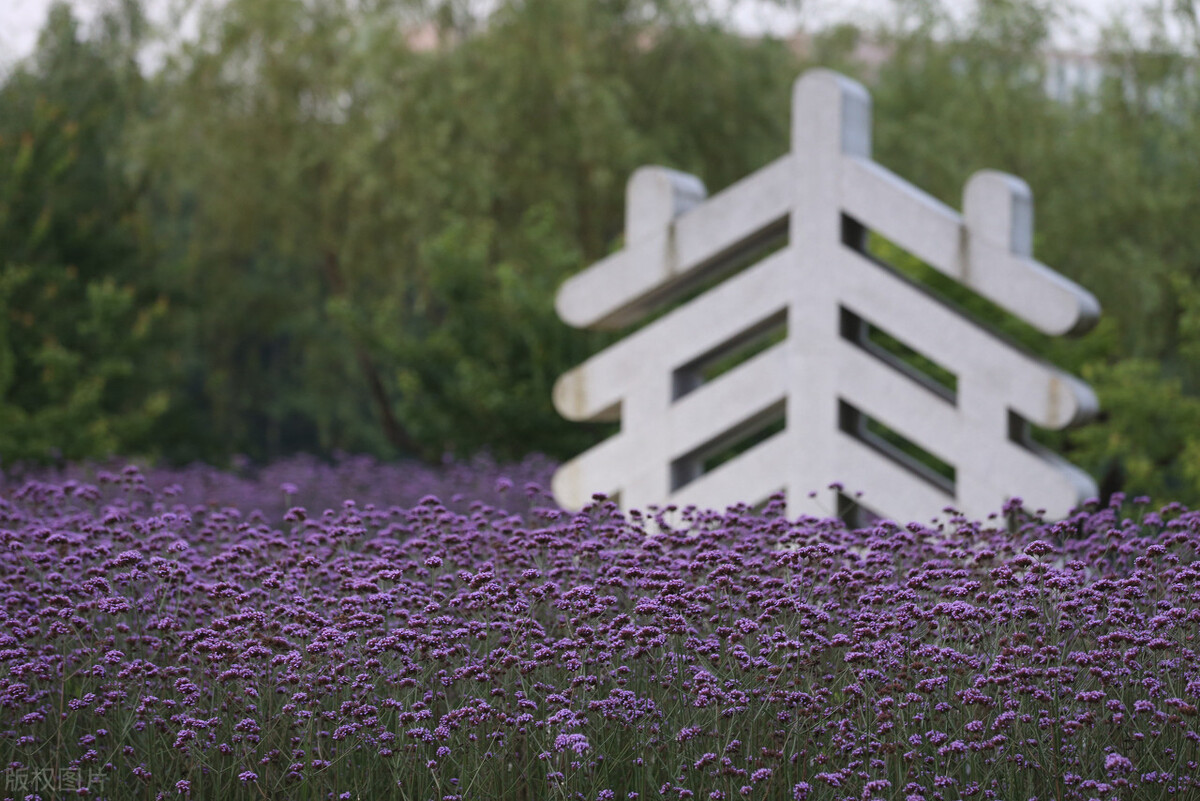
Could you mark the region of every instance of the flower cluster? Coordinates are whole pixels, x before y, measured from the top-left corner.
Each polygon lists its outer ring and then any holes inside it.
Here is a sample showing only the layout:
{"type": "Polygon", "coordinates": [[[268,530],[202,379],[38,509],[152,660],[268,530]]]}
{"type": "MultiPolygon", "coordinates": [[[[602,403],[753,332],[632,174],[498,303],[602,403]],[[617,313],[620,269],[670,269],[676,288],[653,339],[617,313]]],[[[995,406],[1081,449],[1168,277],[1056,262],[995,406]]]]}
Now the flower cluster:
{"type": "Polygon", "coordinates": [[[297,455],[262,466],[253,465],[248,459],[235,458],[232,470],[224,471],[203,464],[124,473],[124,463],[67,465],[64,469],[25,468],[0,474],[0,496],[10,496],[32,480],[44,485],[93,484],[109,481],[128,482],[140,493],[168,499],[171,505],[204,506],[216,509],[230,507],[245,511],[258,510],[271,519],[278,519],[301,500],[311,509],[337,508],[349,497],[361,504],[413,507],[424,497],[437,496],[449,509],[465,512],[476,501],[522,513],[537,505],[552,502],[546,494],[525,494],[531,487],[548,487],[556,464],[537,453],[518,463],[501,465],[484,453],[466,461],[447,459],[440,465],[431,466],[418,462],[382,463],[366,455],[342,456],[330,463],[308,455],[297,455]]]}
{"type": "Polygon", "coordinates": [[[0,762],[8,772],[58,767],[105,778],[92,797],[132,788],[147,798],[650,799],[1071,799],[1183,799],[1200,794],[1200,659],[1200,514],[1173,505],[1153,514],[1120,498],[1053,525],[1023,516],[1017,503],[990,523],[953,515],[927,525],[890,523],[852,531],[835,519],[788,519],[778,498],[762,509],[621,511],[602,497],[579,513],[563,512],[517,470],[479,463],[455,475],[492,494],[485,500],[427,498],[392,506],[383,499],[410,493],[383,471],[382,486],[357,473],[327,483],[341,488],[362,481],[362,498],[310,513],[302,477],[289,482],[286,509],[248,500],[263,478],[213,480],[235,504],[197,502],[195,491],[136,470],[5,486],[0,497],[0,762]]]}

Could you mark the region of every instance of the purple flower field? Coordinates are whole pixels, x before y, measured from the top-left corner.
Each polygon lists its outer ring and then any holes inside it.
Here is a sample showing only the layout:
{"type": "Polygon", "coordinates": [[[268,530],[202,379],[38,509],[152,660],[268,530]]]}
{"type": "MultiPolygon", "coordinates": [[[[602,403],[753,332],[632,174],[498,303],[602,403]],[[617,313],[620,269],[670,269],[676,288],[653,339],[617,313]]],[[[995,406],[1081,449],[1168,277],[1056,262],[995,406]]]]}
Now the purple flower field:
{"type": "Polygon", "coordinates": [[[0,484],[0,797],[148,799],[584,799],[805,799],[901,801],[1200,798],[1200,659],[1200,512],[1115,502],[1051,525],[1024,518],[1015,504],[990,522],[952,516],[933,526],[890,524],[853,532],[834,520],[787,520],[777,499],[760,512],[681,510],[624,515],[602,498],[578,515],[557,510],[544,490],[550,463],[446,465],[441,471],[349,460],[330,467],[298,460],[237,477],[210,470],[93,472],[79,467],[60,477],[0,484]]]}

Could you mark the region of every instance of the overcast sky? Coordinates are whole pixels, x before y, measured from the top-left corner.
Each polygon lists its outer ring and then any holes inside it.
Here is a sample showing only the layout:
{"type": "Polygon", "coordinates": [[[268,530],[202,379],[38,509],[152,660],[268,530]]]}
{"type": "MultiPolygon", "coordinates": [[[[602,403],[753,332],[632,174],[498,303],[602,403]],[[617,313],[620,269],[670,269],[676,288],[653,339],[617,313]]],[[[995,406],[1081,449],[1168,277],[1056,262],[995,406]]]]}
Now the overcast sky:
{"type": "MultiPolygon", "coordinates": [[[[833,20],[867,21],[887,12],[892,6],[891,0],[804,0],[800,11],[782,10],[772,3],[746,2],[739,3],[738,25],[749,32],[767,30],[781,35],[790,33],[802,26],[813,30],[833,20]]],[[[0,0],[0,65],[6,65],[29,53],[35,45],[37,33],[53,0],[0,0]]],[[[1085,15],[1068,31],[1060,31],[1058,38],[1065,47],[1086,48],[1094,36],[1098,23],[1131,6],[1130,0],[1075,0],[1085,15]]],[[[106,0],[70,0],[85,19],[106,0]]],[[[950,0],[950,6],[965,9],[971,5],[972,0],[950,0]]],[[[150,6],[161,5],[164,0],[150,0],[150,6]]]]}

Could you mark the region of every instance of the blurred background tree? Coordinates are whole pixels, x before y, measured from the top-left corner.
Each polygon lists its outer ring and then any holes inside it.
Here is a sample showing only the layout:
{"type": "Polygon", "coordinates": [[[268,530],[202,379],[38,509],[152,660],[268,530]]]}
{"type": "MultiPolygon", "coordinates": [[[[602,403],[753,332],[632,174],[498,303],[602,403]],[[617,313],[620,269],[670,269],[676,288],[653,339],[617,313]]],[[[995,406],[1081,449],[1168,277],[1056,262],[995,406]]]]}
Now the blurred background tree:
{"type": "Polygon", "coordinates": [[[153,177],[166,258],[161,269],[184,308],[179,318],[192,388],[191,428],[210,431],[212,442],[262,458],[297,450],[346,450],[432,458],[486,448],[501,457],[537,450],[565,455],[595,436],[558,418],[548,400],[557,373],[586,354],[595,340],[566,330],[555,318],[551,298],[560,281],[613,247],[622,227],[624,178],[643,161],[668,161],[728,182],[775,156],[786,141],[786,97],[794,68],[788,50],[778,41],[745,41],[699,19],[686,4],[649,1],[578,3],[544,0],[501,4],[484,23],[449,3],[428,15],[418,4],[235,0],[202,8],[200,36],[171,56],[154,83],[160,111],[139,121],[132,133],[137,172],[153,177]]]}
{"type": "Polygon", "coordinates": [[[1097,56],[1101,79],[1071,96],[1050,95],[1049,31],[1064,5],[1034,0],[984,0],[972,18],[956,22],[935,0],[905,0],[890,23],[869,31],[844,25],[818,34],[801,55],[785,40],[734,34],[699,0],[503,0],[482,17],[468,3],[403,0],[195,0],[195,38],[157,36],[145,25],[139,0],[122,0],[84,35],[66,7],[54,10],[35,54],[6,76],[0,94],[0,461],[140,454],[172,461],[346,451],[428,459],[486,449],[503,458],[536,451],[567,457],[598,438],[597,431],[560,420],[549,403],[553,379],[603,345],[604,337],[570,330],[554,316],[552,296],[561,280],[621,245],[624,180],[641,163],[659,163],[700,175],[714,192],[786,151],[791,81],[815,62],[857,74],[875,96],[875,158],[955,208],[969,173],[989,166],[1027,179],[1037,200],[1035,255],[1097,293],[1105,312],[1098,330],[1076,341],[1044,340],[970,297],[950,295],[1023,343],[1094,383],[1105,411],[1101,423],[1050,439],[1112,489],[1200,503],[1200,237],[1192,223],[1200,179],[1195,6],[1147,4],[1143,37],[1111,27],[1097,56]],[[886,54],[881,64],[855,59],[864,40],[886,54]]]}
{"type": "Polygon", "coordinates": [[[126,176],[119,145],[126,123],[137,114],[143,79],[129,57],[141,20],[135,13],[104,18],[94,37],[84,39],[69,9],[59,5],[50,14],[34,56],[9,74],[0,90],[0,465],[24,460],[77,459],[120,451],[153,451],[152,430],[168,406],[170,393],[169,344],[157,336],[168,309],[166,299],[155,290],[153,244],[148,241],[138,207],[140,188],[126,176]]]}

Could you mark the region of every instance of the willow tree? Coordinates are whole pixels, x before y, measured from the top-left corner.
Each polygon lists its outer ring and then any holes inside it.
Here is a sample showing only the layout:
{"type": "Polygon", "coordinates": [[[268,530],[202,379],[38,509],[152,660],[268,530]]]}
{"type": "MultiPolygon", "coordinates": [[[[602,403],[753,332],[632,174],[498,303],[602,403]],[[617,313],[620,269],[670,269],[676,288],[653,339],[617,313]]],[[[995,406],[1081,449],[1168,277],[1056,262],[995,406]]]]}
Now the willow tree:
{"type": "Polygon", "coordinates": [[[202,6],[199,38],[170,54],[156,88],[163,105],[144,127],[133,151],[158,188],[168,281],[190,304],[178,320],[195,358],[196,420],[246,452],[262,455],[297,449],[344,449],[433,457],[485,447],[505,456],[535,450],[568,453],[588,436],[561,422],[548,403],[553,379],[590,347],[587,337],[567,331],[553,316],[552,292],[563,278],[614,247],[621,232],[624,180],[640,163],[656,162],[698,172],[716,189],[784,151],[787,139],[788,88],[797,71],[787,47],[772,39],[746,41],[704,17],[700,5],[662,0],[502,2],[484,18],[451,3],[429,12],[423,4],[384,0],[231,0],[202,6]]]}

